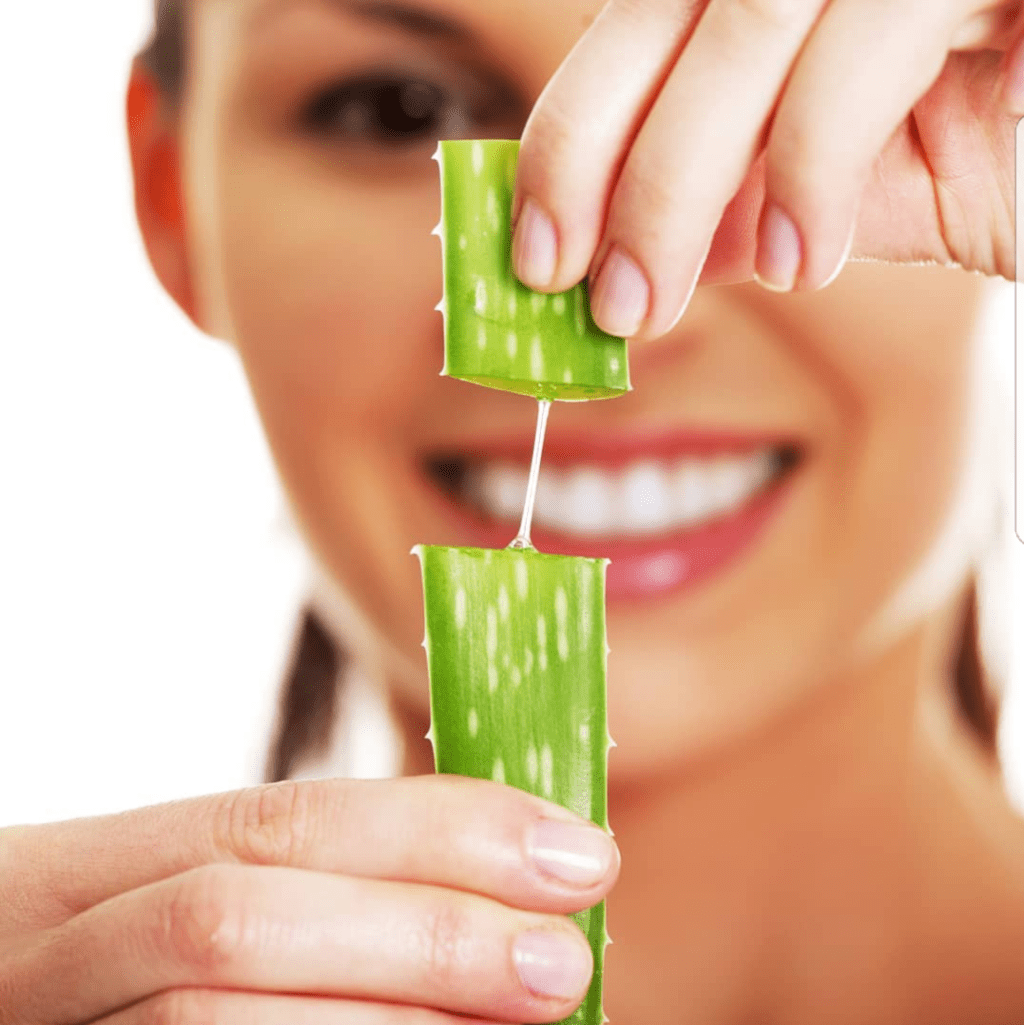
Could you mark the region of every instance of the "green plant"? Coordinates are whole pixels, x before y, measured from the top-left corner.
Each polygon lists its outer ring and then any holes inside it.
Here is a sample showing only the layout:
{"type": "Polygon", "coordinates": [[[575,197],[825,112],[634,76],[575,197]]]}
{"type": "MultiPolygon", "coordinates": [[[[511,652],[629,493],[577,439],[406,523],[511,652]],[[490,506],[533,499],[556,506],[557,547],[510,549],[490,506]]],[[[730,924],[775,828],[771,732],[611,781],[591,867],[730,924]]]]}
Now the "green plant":
{"type": "MultiPolygon", "coordinates": [[[[561,295],[547,296],[527,290],[512,273],[510,211],[519,142],[506,140],[441,142],[437,153],[442,185],[442,221],[434,231],[442,240],[445,294],[438,308],[445,317],[445,376],[538,398],[541,407],[530,485],[520,536],[505,550],[417,546],[422,569],[431,709],[431,738],[437,771],[503,782],[553,801],[607,830],[607,753],[612,743],[607,731],[605,589],[606,560],[541,554],[530,543],[529,526],[549,403],[613,397],[630,390],[626,341],[606,335],[592,322],[584,283],[561,295]]],[[[567,1021],[579,1025],[603,1025],[602,988],[606,944],[605,904],[573,915],[591,945],[595,969],[586,999],[567,1021]]]]}

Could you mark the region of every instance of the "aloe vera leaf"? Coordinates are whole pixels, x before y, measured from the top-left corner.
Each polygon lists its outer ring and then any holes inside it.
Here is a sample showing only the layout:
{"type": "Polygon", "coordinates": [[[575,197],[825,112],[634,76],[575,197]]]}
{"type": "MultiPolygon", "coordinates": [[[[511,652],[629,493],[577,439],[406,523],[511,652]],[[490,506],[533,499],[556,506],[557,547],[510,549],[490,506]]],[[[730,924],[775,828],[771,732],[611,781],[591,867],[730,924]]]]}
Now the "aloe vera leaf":
{"type": "Polygon", "coordinates": [[[442,374],[493,388],[554,400],[572,401],[614,397],[630,390],[627,343],[600,330],[592,320],[586,282],[555,296],[531,291],[514,276],[511,263],[511,204],[520,144],[515,140],[441,141],[435,156],[440,168],[442,216],[435,233],[441,238],[444,269],[444,296],[438,308],[444,314],[445,360],[442,374]]]}
{"type": "MultiPolygon", "coordinates": [[[[605,560],[543,554],[531,549],[492,550],[422,546],[413,549],[422,565],[431,710],[430,732],[437,771],[506,783],[556,803],[607,830],[607,754],[612,743],[607,731],[606,686],[605,560]]],[[[564,1021],[580,1025],[603,1025],[602,987],[606,931],[603,903],[572,916],[590,942],[595,968],[589,992],[578,1010],[564,1021]]]]}

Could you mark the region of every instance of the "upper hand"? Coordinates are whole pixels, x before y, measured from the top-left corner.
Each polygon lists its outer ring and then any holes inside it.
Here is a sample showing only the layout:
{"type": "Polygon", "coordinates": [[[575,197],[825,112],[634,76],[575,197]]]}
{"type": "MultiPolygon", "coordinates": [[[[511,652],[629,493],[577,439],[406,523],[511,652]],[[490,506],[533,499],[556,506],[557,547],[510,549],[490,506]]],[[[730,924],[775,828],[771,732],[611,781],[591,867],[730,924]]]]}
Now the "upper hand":
{"type": "Polygon", "coordinates": [[[697,285],[759,279],[782,290],[819,288],[831,281],[848,258],[943,262],[1012,279],[1014,258],[1014,131],[1024,107],[1024,35],[1020,1],[978,0],[610,0],[546,87],[523,133],[513,217],[518,222],[513,249],[517,270],[526,285],[546,293],[564,291],[587,276],[596,323],[615,336],[655,338],[673,328],[697,285]],[[540,220],[523,207],[527,199],[552,222],[552,233],[525,231],[540,220]]]}

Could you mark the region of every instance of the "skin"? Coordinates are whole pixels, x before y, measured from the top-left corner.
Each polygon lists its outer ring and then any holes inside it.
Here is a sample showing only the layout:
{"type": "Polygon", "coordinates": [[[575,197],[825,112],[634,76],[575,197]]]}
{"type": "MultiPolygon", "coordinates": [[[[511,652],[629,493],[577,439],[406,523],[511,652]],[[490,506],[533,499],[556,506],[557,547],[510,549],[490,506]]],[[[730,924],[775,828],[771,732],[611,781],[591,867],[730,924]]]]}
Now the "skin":
{"type": "MultiPolygon", "coordinates": [[[[569,82],[583,81],[589,51],[576,42],[611,16],[596,4],[448,0],[443,9],[479,35],[479,49],[418,39],[320,3],[202,0],[195,9],[193,77],[182,107],[171,117],[139,70],[128,92],[138,218],[156,273],[195,322],[239,351],[290,499],[313,552],[358,610],[355,656],[380,667],[404,746],[405,780],[290,784],[95,820],[0,833],[0,1022],[290,1021],[404,1021],[453,1021],[448,1011],[497,1021],[548,1022],[570,1013],[584,990],[560,1000],[532,998],[512,970],[511,938],[527,927],[581,939],[562,915],[610,895],[605,1011],[612,1020],[726,1022],[1004,1024],[1024,1014],[1018,951],[1024,948],[1024,836],[993,769],[953,715],[948,679],[968,579],[967,560],[911,619],[893,625],[888,604],[937,539],[962,483],[961,442],[968,428],[972,327],[986,282],[958,268],[852,264],[826,289],[781,296],[748,280],[757,254],[741,208],[766,187],[757,165],[719,230],[705,278],[733,283],[694,291],[685,317],[658,333],[660,312],[632,350],[634,392],[620,400],[557,409],[563,430],[630,431],[700,426],[783,433],[799,441],[804,458],[784,507],[755,548],[703,585],[643,606],[610,609],[610,817],[617,839],[588,886],[556,883],[529,853],[538,820],[572,821],[568,813],[494,783],[427,777],[431,764],[418,564],[407,554],[414,543],[459,543],[459,530],[420,471],[422,455],[479,439],[531,435],[534,409],[521,399],[439,378],[441,274],[433,228],[439,213],[432,138],[399,153],[310,128],[301,111],[337,80],[388,62],[454,90],[483,90],[494,115],[467,125],[468,136],[525,137],[519,194],[544,194],[543,126],[569,82]]],[[[855,255],[935,254],[935,222],[914,220],[916,235],[870,213],[886,198],[866,190],[855,255]]],[[[584,208],[559,280],[582,277],[600,239],[584,208]]],[[[898,167],[899,139],[882,156],[892,194],[912,196],[921,161],[898,167]]],[[[657,210],[611,219],[642,234],[657,210]]],[[[581,179],[583,203],[606,204],[610,194],[581,179]]],[[[1006,245],[995,230],[979,253],[1006,245]]]]}

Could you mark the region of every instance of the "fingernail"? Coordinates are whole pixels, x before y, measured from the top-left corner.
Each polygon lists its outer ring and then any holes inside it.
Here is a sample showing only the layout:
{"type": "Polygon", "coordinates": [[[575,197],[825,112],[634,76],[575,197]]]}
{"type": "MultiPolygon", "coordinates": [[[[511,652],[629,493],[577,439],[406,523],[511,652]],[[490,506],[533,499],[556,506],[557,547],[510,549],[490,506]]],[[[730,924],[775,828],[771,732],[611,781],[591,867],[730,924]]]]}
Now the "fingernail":
{"type": "Polygon", "coordinates": [[[527,850],[534,863],[546,874],[573,886],[588,887],[597,884],[608,874],[614,857],[613,842],[605,832],[595,827],[546,819],[535,822],[527,842],[527,850]]]}
{"type": "Polygon", "coordinates": [[[527,286],[533,288],[547,287],[553,278],[557,260],[557,242],[554,227],[550,219],[531,198],[527,198],[520,213],[514,234],[513,247],[513,262],[517,276],[527,286]]]}
{"type": "Polygon", "coordinates": [[[799,233],[794,223],[778,206],[771,204],[765,210],[760,227],[755,276],[759,283],[771,290],[781,292],[792,291],[803,260],[802,244],[799,233]]]}
{"type": "Polygon", "coordinates": [[[582,995],[588,986],[593,970],[592,956],[589,947],[563,933],[550,930],[532,930],[521,934],[516,938],[513,949],[513,960],[522,984],[535,995],[550,998],[571,999],[582,995]]]}
{"type": "Polygon", "coordinates": [[[637,333],[648,314],[650,303],[650,287],[644,274],[637,264],[618,247],[614,245],[607,255],[592,293],[592,311],[594,319],[605,332],[619,338],[629,338],[637,333]]]}

